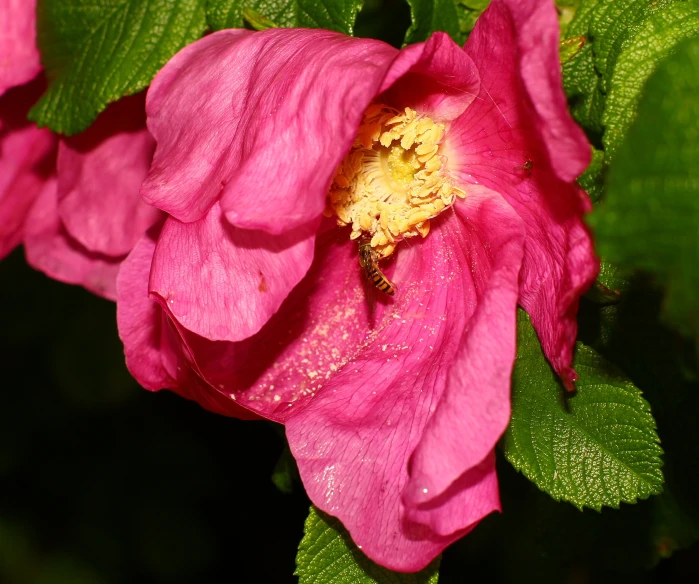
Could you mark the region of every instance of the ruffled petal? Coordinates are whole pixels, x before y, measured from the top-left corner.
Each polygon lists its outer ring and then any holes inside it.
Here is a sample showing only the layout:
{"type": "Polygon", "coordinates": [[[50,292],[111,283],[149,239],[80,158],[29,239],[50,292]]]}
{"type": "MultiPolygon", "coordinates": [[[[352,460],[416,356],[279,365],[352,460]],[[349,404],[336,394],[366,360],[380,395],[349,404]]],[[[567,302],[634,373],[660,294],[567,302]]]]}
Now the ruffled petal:
{"type": "Polygon", "coordinates": [[[30,209],[42,189],[54,172],[56,140],[49,130],[39,128],[25,119],[28,110],[44,89],[45,83],[41,78],[27,85],[12,89],[0,98],[0,260],[22,241],[25,222],[30,209]]]}
{"type": "Polygon", "coordinates": [[[142,187],[143,198],[184,222],[199,220],[222,193],[227,219],[236,226],[278,233],[293,229],[319,217],[324,208],[325,196],[335,170],[352,143],[365,108],[377,92],[389,64],[399,51],[379,41],[353,38],[327,31],[299,29],[274,29],[255,33],[239,30],[222,30],[191,44],[174,56],[155,78],[147,97],[148,127],[158,143],[150,175],[142,187]]]}
{"type": "Polygon", "coordinates": [[[55,178],[48,181],[34,203],[27,219],[24,242],[27,261],[34,268],[57,280],[68,283],[81,285],[96,294],[111,300],[116,300],[116,279],[122,258],[115,258],[91,252],[72,239],[62,226],[57,209],[57,183],[55,178]]]}
{"type": "Polygon", "coordinates": [[[501,511],[498,485],[495,462],[495,451],[491,450],[481,462],[465,471],[442,493],[428,502],[418,506],[405,506],[405,522],[421,528],[423,532],[435,534],[449,534],[440,537],[449,538],[449,542],[455,541],[473,529],[482,518],[494,511],[501,511]],[[474,522],[464,527],[471,518],[474,522]]]}
{"type": "Polygon", "coordinates": [[[546,3],[524,3],[494,0],[480,19],[465,48],[479,68],[481,75],[481,94],[449,130],[445,140],[450,170],[467,191],[469,184],[482,184],[504,196],[522,218],[527,232],[524,261],[520,280],[520,304],[530,313],[548,359],[570,389],[577,376],[570,366],[577,328],[575,317],[579,298],[595,278],[598,268],[590,235],[580,218],[590,205],[586,195],[572,180],[588,163],[590,151],[584,136],[568,115],[560,82],[557,41],[558,27],[553,7],[546,3]],[[527,88],[546,87],[557,95],[542,99],[527,88]],[[530,77],[525,84],[521,72],[526,70],[530,77]],[[541,45],[534,41],[538,34],[542,39],[541,45]],[[533,66],[537,61],[548,65],[533,66]],[[533,15],[526,24],[527,13],[533,15]]]}
{"type": "Polygon", "coordinates": [[[33,79],[41,71],[40,56],[36,46],[36,0],[0,0],[0,57],[0,96],[7,90],[12,87],[24,84],[33,79]]]}
{"type": "Polygon", "coordinates": [[[277,310],[292,288],[303,278],[312,262],[316,225],[296,229],[274,237],[265,232],[247,230],[233,227],[224,220],[217,202],[202,220],[194,223],[183,223],[171,218],[166,221],[155,251],[150,283],[150,292],[164,300],[174,318],[187,329],[211,340],[239,341],[256,333],[277,310]]]}
{"type": "Polygon", "coordinates": [[[144,93],[125,98],[107,108],[88,130],[76,136],[61,141],[57,160],[59,213],[66,229],[75,240],[91,251],[111,256],[122,256],[127,254],[139,238],[161,215],[159,210],[144,203],[139,196],[140,185],[147,175],[155,146],[155,142],[145,127],[144,93]]]}
{"type": "Polygon", "coordinates": [[[537,133],[551,169],[563,181],[572,182],[585,170],[591,158],[591,150],[583,131],[573,120],[568,111],[566,98],[562,86],[559,52],[559,23],[554,3],[536,0],[494,0],[479,19],[464,48],[465,52],[471,56],[479,71],[484,89],[479,98],[482,102],[478,113],[483,114],[495,107],[499,116],[513,130],[530,128],[525,131],[537,133]]]}
{"type": "MultiPolygon", "coordinates": [[[[405,490],[404,501],[408,507],[429,506],[455,484],[463,474],[477,467],[492,451],[509,423],[511,375],[515,357],[516,323],[516,308],[518,296],[518,278],[523,256],[524,227],[520,218],[501,197],[486,189],[471,186],[466,202],[455,207],[463,225],[463,233],[459,238],[465,249],[463,253],[470,257],[475,286],[469,293],[475,306],[459,344],[459,348],[447,378],[446,388],[411,460],[410,482],[405,490]]],[[[448,515],[437,520],[449,519],[448,515]]]]}
{"type": "Polygon", "coordinates": [[[403,49],[388,71],[381,87],[379,101],[400,108],[408,107],[427,114],[436,121],[445,122],[458,118],[475,99],[479,91],[479,75],[475,64],[447,34],[438,32],[424,43],[410,46],[403,49]]]}
{"type": "MultiPolygon", "coordinates": [[[[385,268],[398,287],[396,301],[379,296],[375,288],[366,289],[357,263],[357,248],[340,233],[327,232],[319,239],[314,267],[257,335],[238,343],[212,342],[179,328],[191,368],[223,394],[230,395],[232,408],[239,403],[263,416],[286,424],[289,441],[311,499],[322,509],[340,518],[365,552],[385,566],[403,570],[418,570],[488,513],[499,508],[495,476],[489,453],[505,426],[509,415],[509,376],[514,356],[517,271],[522,252],[522,226],[512,210],[492,193],[474,191],[463,204],[463,224],[453,215],[438,221],[428,239],[399,251],[395,269],[385,268]],[[441,422],[427,427],[429,417],[438,410],[441,419],[474,408],[457,427],[467,436],[481,434],[472,447],[454,445],[437,454],[450,479],[442,495],[406,511],[400,500],[408,481],[408,460],[427,428],[431,435],[422,453],[433,451],[433,442],[444,430],[441,422]],[[484,346],[498,354],[485,357],[478,347],[473,358],[466,354],[487,325],[499,326],[484,346]],[[470,380],[477,365],[489,372],[482,385],[462,384],[460,375],[470,380]],[[443,390],[450,392],[443,410],[439,410],[443,390]],[[452,363],[456,368],[447,386],[452,363]],[[478,422],[480,428],[464,428],[478,422]]],[[[432,468],[421,460],[417,467],[420,482],[432,468]]]]}
{"type": "Polygon", "coordinates": [[[286,422],[287,436],[308,493],[318,507],[340,518],[358,545],[375,561],[395,570],[416,570],[425,566],[435,555],[499,505],[491,453],[509,420],[509,378],[514,360],[517,275],[522,255],[523,231],[519,217],[494,193],[474,192],[462,203],[463,223],[453,217],[440,223],[423,243],[407,251],[404,266],[397,266],[396,280],[406,282],[395,307],[354,360],[332,377],[306,406],[286,422]],[[423,488],[434,488],[426,497],[423,488]],[[402,494],[410,505],[403,507],[402,494]]]}
{"type": "Polygon", "coordinates": [[[167,388],[177,392],[183,397],[195,401],[208,410],[220,414],[233,416],[245,419],[256,419],[256,415],[241,408],[202,381],[190,367],[184,353],[185,349],[181,342],[176,329],[170,322],[167,314],[158,303],[151,300],[148,295],[148,280],[160,226],[155,226],[138,241],[129,255],[124,261],[117,280],[117,321],[120,337],[124,343],[126,362],[129,371],[144,388],[154,391],[167,388]]]}
{"type": "Polygon", "coordinates": [[[148,281],[159,228],[155,228],[141,237],[123,263],[117,279],[117,321],[120,339],[124,342],[126,365],[131,373],[145,389],[153,391],[176,387],[176,379],[170,375],[163,363],[163,347],[161,329],[163,325],[163,313],[159,305],[148,298],[148,281]]]}

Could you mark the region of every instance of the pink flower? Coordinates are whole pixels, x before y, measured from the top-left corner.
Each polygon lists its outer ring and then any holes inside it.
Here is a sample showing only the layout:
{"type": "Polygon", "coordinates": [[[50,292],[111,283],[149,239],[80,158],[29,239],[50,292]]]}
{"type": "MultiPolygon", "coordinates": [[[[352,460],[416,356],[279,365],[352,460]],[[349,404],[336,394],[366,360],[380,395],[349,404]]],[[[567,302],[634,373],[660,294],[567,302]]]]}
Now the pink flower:
{"type": "Polygon", "coordinates": [[[31,206],[51,174],[52,161],[55,157],[55,139],[48,130],[42,130],[26,120],[27,112],[44,90],[45,82],[39,75],[41,68],[35,41],[36,2],[32,0],[0,0],[0,260],[22,241],[25,220],[31,206]]]}
{"type": "Polygon", "coordinates": [[[46,88],[35,43],[36,2],[29,0],[0,0],[0,190],[0,259],[5,256],[23,240],[29,264],[59,280],[82,285],[96,293],[112,299],[116,298],[116,277],[120,264],[135,242],[159,216],[160,212],[142,202],[139,196],[139,186],[147,174],[155,144],[145,126],[144,95],[126,98],[108,109],[88,131],[75,137],[61,140],[47,129],[41,129],[26,119],[28,111],[46,88]]]}
{"type": "Polygon", "coordinates": [[[36,45],[36,0],[0,0],[0,95],[10,88],[22,85],[34,79],[41,71],[40,57],[36,45]]]}
{"type": "Polygon", "coordinates": [[[573,181],[589,162],[589,145],[567,113],[558,64],[558,24],[552,3],[494,0],[462,50],[443,34],[400,51],[378,41],[351,38],[321,30],[220,31],[180,51],[156,77],[147,97],[148,127],[158,143],[152,167],[141,191],[146,200],[169,213],[167,221],[140,240],[124,263],[117,283],[119,327],[131,373],[148,389],[170,388],[216,412],[235,416],[256,415],[283,423],[308,494],[317,507],[341,519],[358,545],[374,560],[395,570],[416,571],[499,506],[493,449],[510,419],[510,375],[515,355],[515,314],[518,301],[529,311],[550,361],[569,386],[574,380],[571,361],[578,298],[595,276],[597,265],[581,216],[590,203],[573,181]],[[398,288],[394,299],[366,287],[358,265],[358,247],[349,236],[370,239],[375,261],[398,288]]]}
{"type": "Polygon", "coordinates": [[[35,200],[44,187],[52,181],[56,152],[56,138],[48,130],[40,129],[26,119],[28,111],[41,94],[45,85],[43,78],[38,78],[23,86],[11,89],[0,97],[0,260],[10,253],[23,239],[25,223],[29,212],[35,200]]]}
{"type": "Polygon", "coordinates": [[[155,145],[145,126],[144,95],[139,95],[125,98],[109,106],[88,130],[76,136],[60,140],[54,179],[46,184],[27,217],[24,239],[27,260],[35,268],[58,280],[81,285],[93,292],[112,300],[116,300],[116,277],[122,261],[147,229],[160,218],[160,211],[144,203],[139,197],[139,186],[147,174],[155,145]]]}

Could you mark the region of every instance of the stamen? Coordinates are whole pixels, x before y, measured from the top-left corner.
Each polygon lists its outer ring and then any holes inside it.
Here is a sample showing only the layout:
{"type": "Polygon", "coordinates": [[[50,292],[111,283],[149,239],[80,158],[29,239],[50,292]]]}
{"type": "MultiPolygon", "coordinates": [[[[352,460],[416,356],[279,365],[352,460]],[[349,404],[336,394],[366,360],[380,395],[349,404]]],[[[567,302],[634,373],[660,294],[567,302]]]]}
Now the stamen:
{"type": "Polygon", "coordinates": [[[452,205],[456,197],[465,198],[465,192],[452,184],[446,169],[446,157],[439,153],[445,126],[407,107],[403,112],[382,104],[372,104],[367,108],[354,145],[338,169],[328,195],[327,216],[336,216],[339,226],[352,225],[350,239],[356,239],[363,235],[370,239],[372,248],[382,257],[388,257],[394,251],[396,244],[407,237],[425,236],[429,233],[431,220],[452,205]]]}

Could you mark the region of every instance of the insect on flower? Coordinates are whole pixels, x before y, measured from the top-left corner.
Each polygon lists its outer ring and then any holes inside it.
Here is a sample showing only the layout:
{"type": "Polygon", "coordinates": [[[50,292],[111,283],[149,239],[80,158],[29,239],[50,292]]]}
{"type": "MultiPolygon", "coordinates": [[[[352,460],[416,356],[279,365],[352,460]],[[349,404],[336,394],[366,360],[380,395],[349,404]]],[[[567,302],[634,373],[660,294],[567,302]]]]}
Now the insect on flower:
{"type": "Polygon", "coordinates": [[[533,167],[533,161],[527,157],[524,164],[514,167],[513,170],[517,172],[521,172],[524,176],[528,177],[532,175],[531,174],[533,167]]]}
{"type": "Polygon", "coordinates": [[[371,238],[366,236],[362,236],[359,241],[359,263],[367,279],[379,290],[391,296],[395,295],[395,289],[393,284],[383,273],[378,265],[378,255],[371,245],[371,238]]]}

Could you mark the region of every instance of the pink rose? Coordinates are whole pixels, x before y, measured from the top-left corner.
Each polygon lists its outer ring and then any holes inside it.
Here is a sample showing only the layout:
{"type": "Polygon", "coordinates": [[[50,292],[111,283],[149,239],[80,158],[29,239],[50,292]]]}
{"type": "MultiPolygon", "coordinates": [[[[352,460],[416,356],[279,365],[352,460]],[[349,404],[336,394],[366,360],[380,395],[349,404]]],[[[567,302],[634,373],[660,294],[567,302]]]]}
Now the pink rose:
{"type": "Polygon", "coordinates": [[[581,218],[590,203],[574,181],[591,157],[585,137],[568,115],[560,79],[557,18],[553,4],[531,0],[493,0],[462,51],[444,33],[400,51],[378,41],[352,38],[321,30],[220,31],[184,48],[157,75],[147,97],[148,127],[158,143],[151,169],[141,191],[144,198],[170,215],[140,241],[123,264],[117,284],[119,326],[130,371],[148,389],[170,388],[216,412],[241,417],[255,415],[283,423],[306,490],[316,506],[340,519],[367,556],[394,570],[417,571],[499,505],[493,448],[510,420],[510,375],[515,355],[517,302],[529,311],[550,361],[569,386],[576,378],[571,366],[578,298],[595,277],[597,262],[581,218]],[[393,299],[367,285],[358,265],[358,242],[374,257],[367,270],[385,287],[372,261],[398,289],[393,299]]]}
{"type": "Polygon", "coordinates": [[[26,119],[28,111],[44,90],[45,82],[41,77],[21,87],[12,88],[0,97],[0,260],[9,254],[23,239],[26,219],[35,200],[46,185],[52,183],[54,170],[57,140],[48,130],[40,129],[26,119]]]}
{"type": "Polygon", "coordinates": [[[40,129],[26,119],[28,111],[44,90],[45,82],[40,76],[41,67],[35,42],[36,34],[36,0],[0,0],[0,260],[21,242],[27,214],[37,196],[51,176],[55,154],[55,139],[49,131],[40,129]]]}
{"type": "Polygon", "coordinates": [[[41,71],[40,56],[36,46],[36,0],[0,0],[0,95],[10,88],[22,85],[34,79],[41,71]]]}
{"type": "Polygon", "coordinates": [[[27,217],[24,240],[27,259],[31,265],[57,280],[80,285],[97,294],[112,300],[116,300],[116,277],[122,261],[142,234],[160,217],[160,211],[144,203],[139,197],[139,186],[147,174],[155,145],[145,126],[144,95],[126,97],[106,109],[89,129],[78,135],[60,140],[54,179],[47,183],[27,217]]]}
{"type": "Polygon", "coordinates": [[[36,30],[36,3],[31,0],[0,0],[0,108],[0,260],[23,240],[28,261],[34,267],[59,280],[82,285],[98,294],[112,299],[116,298],[116,276],[121,262],[145,230],[159,218],[160,212],[144,203],[139,196],[139,186],[147,174],[155,145],[145,126],[144,95],[126,98],[108,108],[87,131],[75,137],[60,140],[47,129],[41,129],[26,119],[28,111],[41,95],[45,86],[35,42],[36,30]]]}

